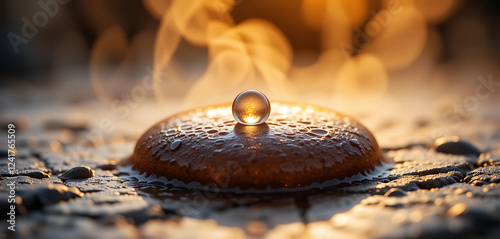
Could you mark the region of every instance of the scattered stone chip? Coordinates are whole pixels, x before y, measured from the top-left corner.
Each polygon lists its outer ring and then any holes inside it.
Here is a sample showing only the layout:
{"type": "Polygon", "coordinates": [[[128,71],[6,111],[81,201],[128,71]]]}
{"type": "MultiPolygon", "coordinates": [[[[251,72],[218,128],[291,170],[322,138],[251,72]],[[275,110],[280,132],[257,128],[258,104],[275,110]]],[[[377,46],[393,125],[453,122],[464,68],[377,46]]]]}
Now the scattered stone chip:
{"type": "Polygon", "coordinates": [[[21,204],[29,210],[32,209],[40,209],[48,205],[54,204],[62,201],[66,201],[72,198],[75,198],[83,196],[83,193],[76,188],[71,188],[64,185],[51,183],[43,183],[39,184],[27,184],[24,186],[18,186],[16,193],[22,200],[21,204]]]}
{"type": "Polygon", "coordinates": [[[475,146],[470,143],[455,136],[451,137],[446,137],[438,138],[435,142],[435,150],[438,152],[450,154],[461,155],[473,155],[478,156],[482,153],[475,146]]]}
{"type": "Polygon", "coordinates": [[[84,179],[89,178],[94,176],[95,172],[90,168],[86,166],[77,166],[79,167],[75,167],[69,170],[60,176],[58,177],[60,178],[64,181],[72,179],[84,179]]]}

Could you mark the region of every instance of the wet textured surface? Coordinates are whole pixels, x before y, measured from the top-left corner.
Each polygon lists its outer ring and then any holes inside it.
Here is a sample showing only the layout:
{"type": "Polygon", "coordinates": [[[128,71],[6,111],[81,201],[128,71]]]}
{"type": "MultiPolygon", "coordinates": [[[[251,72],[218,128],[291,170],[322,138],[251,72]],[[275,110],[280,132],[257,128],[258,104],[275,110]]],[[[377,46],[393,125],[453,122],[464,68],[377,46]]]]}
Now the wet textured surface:
{"type": "Polygon", "coordinates": [[[342,180],[356,176],[365,176],[372,173],[385,162],[380,149],[372,134],[363,126],[354,119],[329,109],[310,105],[282,103],[272,103],[273,112],[265,124],[250,126],[237,124],[232,118],[230,105],[211,106],[192,110],[168,118],[149,129],[138,141],[133,156],[124,163],[140,173],[166,179],[168,184],[175,179],[185,184],[174,186],[182,186],[197,183],[211,188],[228,189],[236,188],[244,190],[249,189],[265,190],[263,189],[304,188],[316,187],[333,180],[342,180]]]}
{"type": "MultiPolygon", "coordinates": [[[[152,238],[156,237],[187,238],[395,238],[498,238],[500,234],[500,187],[498,183],[500,160],[500,140],[496,120],[479,124],[475,121],[464,121],[460,132],[461,138],[484,152],[479,156],[436,152],[432,139],[421,140],[420,136],[445,127],[430,119],[424,129],[418,122],[396,118],[409,114],[404,112],[405,107],[395,109],[395,114],[372,112],[370,116],[356,115],[373,130],[386,154],[396,164],[376,178],[339,185],[328,190],[315,190],[291,194],[235,194],[202,190],[182,190],[160,181],[147,181],[116,169],[118,161],[132,154],[137,140],[145,129],[131,130],[131,122],[142,122],[134,118],[122,124],[116,120],[115,131],[103,131],[101,141],[98,137],[88,141],[90,135],[99,135],[93,131],[85,131],[64,120],[47,130],[40,119],[32,116],[31,128],[18,133],[19,140],[15,176],[8,174],[7,158],[1,158],[0,209],[8,209],[9,183],[15,180],[17,201],[16,234],[8,233],[6,219],[0,221],[0,234],[10,238],[152,238]],[[60,176],[70,169],[85,165],[94,171],[94,175],[88,178],[61,180],[60,176]]],[[[212,128],[194,129],[192,134],[206,135],[217,149],[241,151],[247,150],[247,142],[228,142],[220,136],[229,135],[213,124],[212,128]]],[[[304,120],[277,135],[278,139],[291,139],[293,129],[311,128],[304,137],[329,137],[330,129],[311,127],[317,122],[304,120]]],[[[169,151],[178,153],[191,146],[181,138],[182,143],[164,143],[169,151]]],[[[234,132],[245,133],[241,128],[237,127],[234,132]]],[[[98,128],[98,122],[87,127],[98,128]]],[[[268,132],[272,131],[272,125],[268,124],[268,132]]],[[[54,114],[64,110],[54,109],[54,114]]],[[[151,121],[140,125],[152,125],[151,121]]],[[[8,212],[2,211],[2,218],[8,212]]],[[[150,108],[144,112],[154,112],[150,108]]]]}

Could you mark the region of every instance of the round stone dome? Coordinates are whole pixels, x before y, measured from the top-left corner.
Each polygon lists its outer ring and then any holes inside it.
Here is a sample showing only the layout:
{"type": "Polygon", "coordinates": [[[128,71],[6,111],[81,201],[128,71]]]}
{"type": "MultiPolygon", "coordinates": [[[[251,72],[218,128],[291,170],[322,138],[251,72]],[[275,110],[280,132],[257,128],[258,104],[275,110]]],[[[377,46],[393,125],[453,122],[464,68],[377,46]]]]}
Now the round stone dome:
{"type": "Polygon", "coordinates": [[[184,186],[197,185],[220,189],[262,190],[267,189],[304,189],[321,186],[360,175],[367,175],[383,164],[384,157],[373,135],[362,124],[350,117],[329,109],[317,106],[293,103],[273,102],[271,106],[272,111],[266,123],[254,126],[238,124],[233,118],[230,104],[217,105],[194,109],[169,117],[147,130],[137,143],[133,155],[123,162],[148,177],[152,176],[183,184],[184,186]]]}

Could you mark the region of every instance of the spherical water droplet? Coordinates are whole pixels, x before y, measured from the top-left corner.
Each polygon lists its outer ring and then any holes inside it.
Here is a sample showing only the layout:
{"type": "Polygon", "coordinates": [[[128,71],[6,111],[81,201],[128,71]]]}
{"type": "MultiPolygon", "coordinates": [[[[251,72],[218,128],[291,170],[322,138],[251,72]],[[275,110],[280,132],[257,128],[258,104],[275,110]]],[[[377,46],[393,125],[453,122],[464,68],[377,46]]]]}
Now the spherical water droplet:
{"type": "Polygon", "coordinates": [[[170,150],[172,150],[172,151],[177,149],[181,146],[182,142],[182,140],[175,140],[170,146],[170,150]]]}
{"type": "Polygon", "coordinates": [[[245,125],[256,125],[261,124],[265,122],[269,116],[271,108],[269,101],[265,95],[258,91],[252,90],[248,90],[239,94],[235,99],[232,106],[232,112],[234,117],[238,123],[245,125]]]}

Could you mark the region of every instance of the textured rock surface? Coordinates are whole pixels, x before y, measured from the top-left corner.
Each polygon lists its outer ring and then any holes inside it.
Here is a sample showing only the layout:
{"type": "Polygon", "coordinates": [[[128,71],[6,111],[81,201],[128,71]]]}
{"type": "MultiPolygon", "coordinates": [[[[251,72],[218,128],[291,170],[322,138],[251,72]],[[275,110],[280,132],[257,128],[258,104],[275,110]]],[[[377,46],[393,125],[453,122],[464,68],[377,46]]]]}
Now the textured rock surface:
{"type": "Polygon", "coordinates": [[[160,177],[164,177],[168,180],[178,180],[186,184],[195,183],[214,188],[229,189],[233,188],[262,190],[267,189],[295,188],[302,189],[314,183],[321,184],[335,179],[339,180],[357,175],[370,173],[383,164],[384,160],[379,147],[371,132],[354,119],[329,109],[317,106],[276,102],[272,104],[273,113],[265,123],[257,126],[245,126],[237,123],[232,116],[230,105],[209,106],[195,109],[169,117],[155,125],[138,140],[133,156],[126,163],[139,172],[160,177]]]}
{"type": "Polygon", "coordinates": [[[476,169],[471,172],[464,178],[464,182],[471,183],[469,184],[480,186],[486,184],[496,184],[500,183],[500,168],[499,164],[494,166],[489,166],[476,169]]]}
{"type": "Polygon", "coordinates": [[[489,152],[484,153],[479,156],[479,159],[477,163],[479,166],[496,165],[500,165],[500,149],[498,150],[496,150],[489,152]]]}

